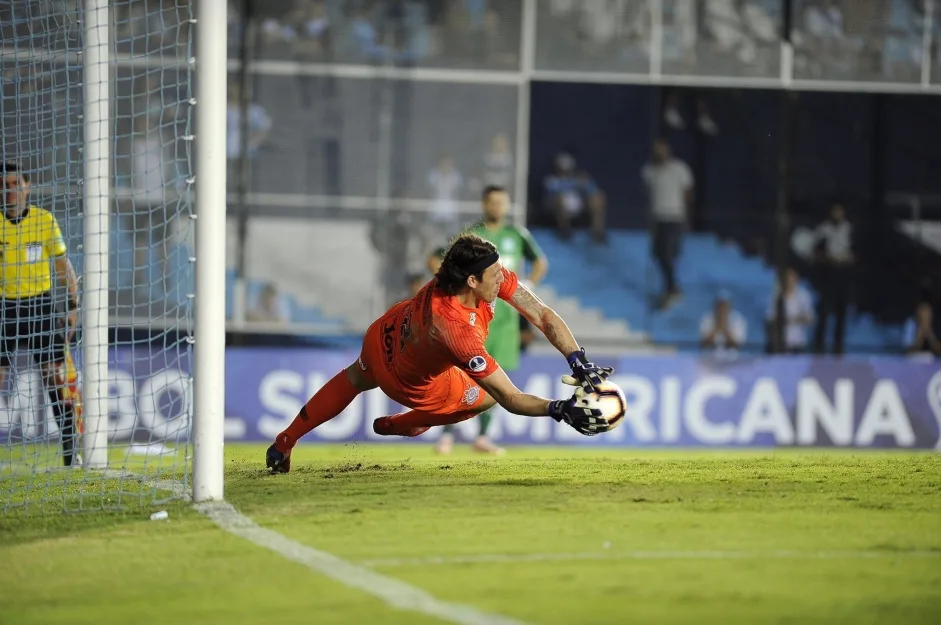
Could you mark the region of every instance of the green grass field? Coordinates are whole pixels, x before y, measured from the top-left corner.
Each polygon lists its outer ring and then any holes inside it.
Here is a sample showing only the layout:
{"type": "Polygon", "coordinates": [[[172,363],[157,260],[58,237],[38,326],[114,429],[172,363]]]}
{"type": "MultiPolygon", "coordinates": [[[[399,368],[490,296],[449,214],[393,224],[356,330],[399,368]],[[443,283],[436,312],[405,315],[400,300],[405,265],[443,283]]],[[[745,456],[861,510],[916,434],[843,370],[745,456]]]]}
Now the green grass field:
{"type": "MultiPolygon", "coordinates": [[[[527,623],[933,623],[941,623],[941,456],[933,454],[778,451],[752,452],[664,452],[513,449],[505,458],[481,458],[463,450],[448,458],[435,457],[425,445],[309,446],[296,449],[292,474],[271,476],[261,469],[263,446],[229,446],[226,461],[227,499],[263,527],[424,590],[442,600],[469,605],[527,623]]],[[[181,502],[158,506],[171,512],[169,521],[149,521],[149,513],[157,509],[146,497],[130,498],[128,512],[26,515],[19,508],[0,518],[0,623],[19,625],[161,623],[253,624],[258,623],[442,623],[447,621],[389,606],[364,591],[353,589],[224,531],[181,502]]],[[[35,492],[57,474],[28,482],[35,492]]],[[[0,477],[0,498],[9,497],[9,484],[0,477]]]]}

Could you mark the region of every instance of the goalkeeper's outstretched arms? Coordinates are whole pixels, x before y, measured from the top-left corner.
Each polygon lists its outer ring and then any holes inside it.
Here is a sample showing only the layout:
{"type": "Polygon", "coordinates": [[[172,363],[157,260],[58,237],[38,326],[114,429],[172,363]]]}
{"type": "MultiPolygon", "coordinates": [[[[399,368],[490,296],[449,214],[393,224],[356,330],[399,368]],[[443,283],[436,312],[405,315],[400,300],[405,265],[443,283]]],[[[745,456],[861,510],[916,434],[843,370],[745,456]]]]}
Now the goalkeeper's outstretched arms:
{"type": "Polygon", "coordinates": [[[528,287],[520,282],[509,302],[533,325],[539,329],[556,349],[565,357],[572,370],[572,375],[563,376],[563,381],[574,386],[580,386],[588,390],[592,390],[599,385],[613,373],[613,367],[600,367],[588,360],[584,350],[580,348],[572,333],[562,318],[551,308],[543,303],[528,287]]]}
{"type": "Polygon", "coordinates": [[[585,435],[591,435],[605,431],[611,427],[603,417],[600,410],[581,401],[584,394],[583,388],[578,388],[570,399],[562,400],[550,400],[523,392],[511,381],[502,368],[498,367],[494,372],[478,381],[479,385],[498,403],[511,413],[526,416],[549,416],[557,421],[566,423],[577,431],[585,435]]]}

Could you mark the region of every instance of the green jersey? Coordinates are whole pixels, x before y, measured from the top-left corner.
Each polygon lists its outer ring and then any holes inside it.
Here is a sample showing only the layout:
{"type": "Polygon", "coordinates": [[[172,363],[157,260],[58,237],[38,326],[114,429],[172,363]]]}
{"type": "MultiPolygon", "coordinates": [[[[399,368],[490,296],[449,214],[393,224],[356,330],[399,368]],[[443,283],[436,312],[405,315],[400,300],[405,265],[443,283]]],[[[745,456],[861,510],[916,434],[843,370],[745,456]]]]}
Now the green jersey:
{"type": "MultiPolygon", "coordinates": [[[[532,262],[542,257],[543,253],[529,231],[523,227],[506,224],[495,230],[491,230],[485,223],[479,222],[466,230],[494,243],[505,267],[518,274],[522,273],[526,262],[532,262]]],[[[512,371],[518,368],[520,356],[520,323],[519,314],[509,303],[498,299],[494,311],[494,317],[489,326],[489,332],[485,345],[487,350],[502,368],[512,371]]]]}

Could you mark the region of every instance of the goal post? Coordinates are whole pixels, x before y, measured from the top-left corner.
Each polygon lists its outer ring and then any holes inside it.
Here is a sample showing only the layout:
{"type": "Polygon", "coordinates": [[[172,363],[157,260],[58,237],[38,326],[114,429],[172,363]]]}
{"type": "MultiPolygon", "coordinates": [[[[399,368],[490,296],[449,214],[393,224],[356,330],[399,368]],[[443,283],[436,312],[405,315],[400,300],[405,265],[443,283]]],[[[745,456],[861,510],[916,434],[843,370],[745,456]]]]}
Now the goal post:
{"type": "Polygon", "coordinates": [[[15,204],[27,214],[59,224],[60,241],[49,226],[49,243],[18,251],[4,250],[5,272],[29,263],[38,273],[49,267],[49,285],[3,291],[3,300],[36,298],[45,308],[16,307],[38,317],[19,325],[15,353],[0,369],[0,515],[152,508],[183,498],[217,499],[222,497],[223,396],[225,321],[225,130],[227,2],[212,0],[26,0],[0,5],[0,65],[4,77],[0,96],[0,162],[21,173],[27,200],[15,204]],[[66,331],[74,301],[63,292],[64,257],[74,266],[81,310],[73,335],[66,331]],[[200,44],[194,51],[197,28],[200,44]]]}
{"type": "Polygon", "coordinates": [[[108,0],[85,0],[83,62],[84,82],[83,98],[84,144],[82,148],[84,172],[83,189],[84,224],[83,248],[84,256],[83,362],[84,420],[83,446],[85,466],[92,469],[105,469],[108,464],[107,432],[108,410],[109,240],[111,148],[111,124],[109,50],[110,46],[108,0]]]}
{"type": "Polygon", "coordinates": [[[197,0],[196,11],[197,69],[196,112],[196,306],[194,361],[194,433],[193,498],[196,502],[223,499],[223,454],[224,434],[225,344],[226,158],[225,143],[227,63],[227,2],[219,0],[197,0]]]}

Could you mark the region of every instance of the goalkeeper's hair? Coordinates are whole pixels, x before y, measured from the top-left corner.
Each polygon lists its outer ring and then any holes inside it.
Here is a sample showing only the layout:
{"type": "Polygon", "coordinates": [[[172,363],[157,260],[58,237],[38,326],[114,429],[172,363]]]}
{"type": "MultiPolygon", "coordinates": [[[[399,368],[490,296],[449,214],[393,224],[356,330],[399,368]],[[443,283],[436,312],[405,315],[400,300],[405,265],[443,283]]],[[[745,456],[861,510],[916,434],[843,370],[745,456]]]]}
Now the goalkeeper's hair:
{"type": "Polygon", "coordinates": [[[30,179],[29,174],[21,169],[15,162],[0,162],[0,174],[6,175],[13,173],[19,174],[24,182],[29,183],[30,179]]]}
{"type": "Polygon", "coordinates": [[[465,233],[455,239],[446,252],[436,276],[436,288],[448,295],[457,295],[467,284],[467,277],[473,275],[482,280],[482,271],[472,275],[465,269],[471,267],[480,262],[488,256],[497,252],[496,247],[491,243],[474,234],[465,233]]]}

